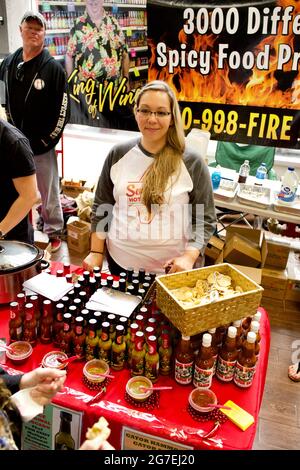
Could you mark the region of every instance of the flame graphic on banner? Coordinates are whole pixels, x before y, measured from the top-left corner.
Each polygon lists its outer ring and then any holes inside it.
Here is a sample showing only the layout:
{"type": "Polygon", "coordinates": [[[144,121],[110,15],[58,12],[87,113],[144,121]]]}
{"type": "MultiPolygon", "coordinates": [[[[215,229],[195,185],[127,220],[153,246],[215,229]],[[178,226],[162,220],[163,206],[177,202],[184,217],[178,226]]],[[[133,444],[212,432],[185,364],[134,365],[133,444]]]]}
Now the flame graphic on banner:
{"type": "MultiPolygon", "coordinates": [[[[223,69],[218,69],[218,58],[216,52],[216,43],[218,36],[212,34],[202,35],[195,33],[189,37],[189,46],[196,50],[211,50],[211,66],[209,75],[203,75],[194,69],[177,66],[171,75],[167,67],[161,68],[156,65],[156,44],[149,38],[150,55],[148,80],[162,80],[171,85],[180,101],[199,101],[228,104],[255,106],[263,106],[294,109],[300,109],[300,73],[298,67],[298,74],[294,79],[291,87],[283,91],[279,89],[275,73],[277,69],[278,49],[281,44],[287,44],[294,54],[294,35],[292,31],[292,20],[289,25],[289,35],[282,35],[282,26],[279,22],[278,35],[271,35],[263,39],[255,48],[254,55],[264,50],[265,45],[270,45],[270,58],[268,70],[259,70],[255,65],[243,83],[237,83],[230,79],[230,69],[226,61],[223,69]]],[[[294,6],[293,17],[300,12],[300,2],[296,0],[279,0],[279,5],[284,8],[288,6],[294,6]]],[[[186,45],[188,38],[182,28],[178,35],[179,42],[186,45]]],[[[282,70],[289,73],[292,64],[286,64],[282,70]]]]}

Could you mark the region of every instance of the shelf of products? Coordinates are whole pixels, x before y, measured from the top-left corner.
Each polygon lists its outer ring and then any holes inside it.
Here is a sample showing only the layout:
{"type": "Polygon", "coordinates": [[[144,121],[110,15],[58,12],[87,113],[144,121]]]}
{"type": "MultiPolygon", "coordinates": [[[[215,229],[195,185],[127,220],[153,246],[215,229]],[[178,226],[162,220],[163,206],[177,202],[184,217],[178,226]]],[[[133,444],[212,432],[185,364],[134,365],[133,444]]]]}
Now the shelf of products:
{"type": "MultiPolygon", "coordinates": [[[[146,0],[119,0],[104,3],[104,7],[106,11],[111,13],[117,20],[126,37],[127,43],[129,48],[130,64],[130,81],[133,88],[145,84],[147,77],[146,71],[148,70],[147,21],[146,0]]],[[[45,18],[47,27],[46,32],[45,45],[48,49],[51,55],[63,62],[67,48],[70,30],[76,19],[84,13],[86,2],[78,1],[60,1],[37,1],[38,8],[45,18]]]]}

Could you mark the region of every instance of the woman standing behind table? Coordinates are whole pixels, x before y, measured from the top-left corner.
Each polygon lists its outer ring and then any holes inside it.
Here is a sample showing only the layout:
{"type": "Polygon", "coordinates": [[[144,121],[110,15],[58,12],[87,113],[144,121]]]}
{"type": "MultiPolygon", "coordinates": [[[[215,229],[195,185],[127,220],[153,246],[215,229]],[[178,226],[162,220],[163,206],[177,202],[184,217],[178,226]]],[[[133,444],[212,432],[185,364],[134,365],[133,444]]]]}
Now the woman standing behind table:
{"type": "Polygon", "coordinates": [[[108,155],[98,182],[92,214],[91,250],[83,263],[83,267],[90,270],[95,266],[102,266],[105,248],[110,271],[116,275],[131,265],[136,271],[140,267],[162,274],[167,267],[171,273],[192,269],[199,256],[203,254],[205,246],[215,229],[216,223],[213,194],[209,173],[205,163],[197,154],[185,147],[184,132],[179,107],[173,92],[165,82],[153,81],[144,86],[138,96],[134,112],[142,137],[114,146],[108,155]]]}

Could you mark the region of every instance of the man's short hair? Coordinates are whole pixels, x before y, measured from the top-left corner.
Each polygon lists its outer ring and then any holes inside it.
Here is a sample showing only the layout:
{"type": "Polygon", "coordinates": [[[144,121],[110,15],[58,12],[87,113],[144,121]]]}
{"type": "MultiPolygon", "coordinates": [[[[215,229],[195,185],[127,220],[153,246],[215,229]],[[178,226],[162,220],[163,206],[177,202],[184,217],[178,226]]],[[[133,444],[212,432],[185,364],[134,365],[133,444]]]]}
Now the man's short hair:
{"type": "Polygon", "coordinates": [[[34,20],[36,21],[42,26],[46,29],[46,23],[45,19],[43,15],[37,11],[27,11],[23,16],[21,21],[21,25],[24,22],[28,22],[32,20],[34,21],[34,20]]]}

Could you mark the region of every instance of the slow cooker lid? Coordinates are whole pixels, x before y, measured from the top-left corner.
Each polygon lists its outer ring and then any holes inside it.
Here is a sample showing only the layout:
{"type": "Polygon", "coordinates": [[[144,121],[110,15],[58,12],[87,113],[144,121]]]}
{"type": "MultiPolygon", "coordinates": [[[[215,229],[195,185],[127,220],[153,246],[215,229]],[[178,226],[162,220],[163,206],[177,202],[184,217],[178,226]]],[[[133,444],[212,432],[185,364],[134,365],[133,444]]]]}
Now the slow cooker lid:
{"type": "Polygon", "coordinates": [[[18,269],[26,267],[32,263],[36,260],[38,254],[38,250],[35,246],[25,243],[17,241],[4,240],[0,240],[0,274],[11,272],[18,269]]]}

